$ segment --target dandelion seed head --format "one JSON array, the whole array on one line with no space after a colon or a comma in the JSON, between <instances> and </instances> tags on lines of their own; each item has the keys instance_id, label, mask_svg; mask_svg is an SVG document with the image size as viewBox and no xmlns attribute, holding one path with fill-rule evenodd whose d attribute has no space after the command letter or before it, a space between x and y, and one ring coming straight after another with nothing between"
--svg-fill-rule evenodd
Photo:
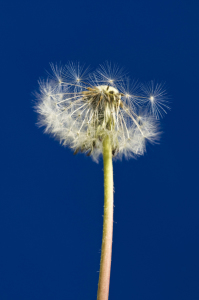
<instances>
[{"instance_id":1,"label":"dandelion seed head","mask_svg":"<svg viewBox=\"0 0 199 300\"><path fill-rule=\"evenodd\" d=\"M157 118L166 108L165 100L162 98L165 94L160 85L140 85L134 82L130 85L130 80L124 76L122 71L117 66L106 63L98 68L95 72L89 73L88 69L78 63L73 63L69 62L64 68L51 64L52 73L46 81L42 80L39 81L39 90L35 107L39 116L38 125L44 127L46 133L50 133L64 145L73 149L74 153L83 152L97 161L103 150L103 141L106 136L109 136L111 143L113 157L120 158L123 156L127 158L143 155L146 149L146 142L155 143L159 138L159 130Z\"/></svg>"}]
</instances>

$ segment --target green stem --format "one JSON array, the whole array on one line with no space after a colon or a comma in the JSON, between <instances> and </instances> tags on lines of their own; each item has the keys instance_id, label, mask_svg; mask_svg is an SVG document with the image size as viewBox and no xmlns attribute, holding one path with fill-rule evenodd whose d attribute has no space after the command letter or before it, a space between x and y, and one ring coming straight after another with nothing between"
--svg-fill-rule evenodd
<instances>
[{"instance_id":1,"label":"green stem","mask_svg":"<svg viewBox=\"0 0 199 300\"><path fill-rule=\"evenodd\" d=\"M103 234L101 252L101 256L100 269L98 287L97 300L108 300L109 292L110 273L111 267L112 246L113 224L113 177L112 154L112 150L109 135L104 139L103 146L103 152L104 174L104 207L103 230Z\"/></svg>"}]
</instances>

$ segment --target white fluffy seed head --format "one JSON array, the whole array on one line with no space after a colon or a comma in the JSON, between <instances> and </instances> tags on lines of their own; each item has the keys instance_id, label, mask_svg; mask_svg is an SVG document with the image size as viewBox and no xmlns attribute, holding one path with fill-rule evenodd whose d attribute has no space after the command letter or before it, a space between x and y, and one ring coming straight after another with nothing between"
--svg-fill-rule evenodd
<instances>
[{"instance_id":1,"label":"white fluffy seed head","mask_svg":"<svg viewBox=\"0 0 199 300\"><path fill-rule=\"evenodd\" d=\"M150 87L148 83L145 88L141 85L133 84L134 91L129 88L129 80L125 78L117 67L112 68L111 64L106 63L94 72L89 74L87 69L83 68L78 64L70 63L63 68L59 68L51 64L52 73L46 81L39 81L39 90L35 107L39 115L39 119L38 124L45 127L45 132L50 133L60 141L64 145L66 145L73 149L75 154L79 152L85 152L89 156L91 155L96 162L103 150L102 146L104 138L108 135L111 141L113 157L133 157L144 154L145 150L146 141L155 142L159 139L159 133L156 119L162 108L164 112L166 107L161 96L166 95L161 90L159 85ZM151 107L149 109L149 103L151 103Z\"/></svg>"}]
</instances>

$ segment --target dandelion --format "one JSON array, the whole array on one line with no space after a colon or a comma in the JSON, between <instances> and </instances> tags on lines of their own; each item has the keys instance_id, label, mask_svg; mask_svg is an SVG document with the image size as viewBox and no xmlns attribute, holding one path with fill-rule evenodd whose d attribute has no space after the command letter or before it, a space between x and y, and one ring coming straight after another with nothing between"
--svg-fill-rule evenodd
<instances>
[{"instance_id":1,"label":"dandelion","mask_svg":"<svg viewBox=\"0 0 199 300\"><path fill-rule=\"evenodd\" d=\"M136 157L144 154L147 142L154 143L158 141L160 133L157 119L165 113L168 106L165 92L161 85L156 85L152 82L146 85L139 84L135 81L132 85L127 77L125 77L121 69L108 63L103 64L94 72L89 73L89 69L77 63L70 63L63 68L51 64L52 71L47 80L39 80L39 90L35 107L39 115L38 125L45 127L45 132L51 134L65 146L69 146L73 150L75 155L79 152L83 152L92 157L94 161L98 161L100 156L103 155L104 171L104 211L103 232L100 269L97 300L108 300L112 247L113 217L113 179L112 158L132 157Z\"/></svg>"}]
</instances>

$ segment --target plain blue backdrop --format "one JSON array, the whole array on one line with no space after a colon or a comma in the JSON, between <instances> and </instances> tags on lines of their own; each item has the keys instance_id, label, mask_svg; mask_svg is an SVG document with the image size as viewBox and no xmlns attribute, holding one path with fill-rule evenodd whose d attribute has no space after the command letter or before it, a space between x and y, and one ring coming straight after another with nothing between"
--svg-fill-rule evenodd
<instances>
[{"instance_id":1,"label":"plain blue backdrop","mask_svg":"<svg viewBox=\"0 0 199 300\"><path fill-rule=\"evenodd\" d=\"M95 68L106 60L116 63L125 68L131 78L143 82L153 79L166 82L168 94L172 97L171 110L161 123L163 132L160 145L148 145L146 155L136 160L114 162L115 200L113 250L110 291L110 300L132 299L139 300L199 300L199 226L198 165L199 57L199 1L154 1L114 1L68 0L46 1L10 1L1 3L0 21L1 39L1 63L0 67L1 85L1 161L2 159L0 214L0 300L59 300L96 299L102 233L103 197L103 169L102 160L97 164L82 154L74 156L70 150L61 146L36 126L37 116L33 109L33 93L38 87L37 80L50 69L49 62L65 64L69 61L78 61Z\"/></svg>"}]
</instances>

